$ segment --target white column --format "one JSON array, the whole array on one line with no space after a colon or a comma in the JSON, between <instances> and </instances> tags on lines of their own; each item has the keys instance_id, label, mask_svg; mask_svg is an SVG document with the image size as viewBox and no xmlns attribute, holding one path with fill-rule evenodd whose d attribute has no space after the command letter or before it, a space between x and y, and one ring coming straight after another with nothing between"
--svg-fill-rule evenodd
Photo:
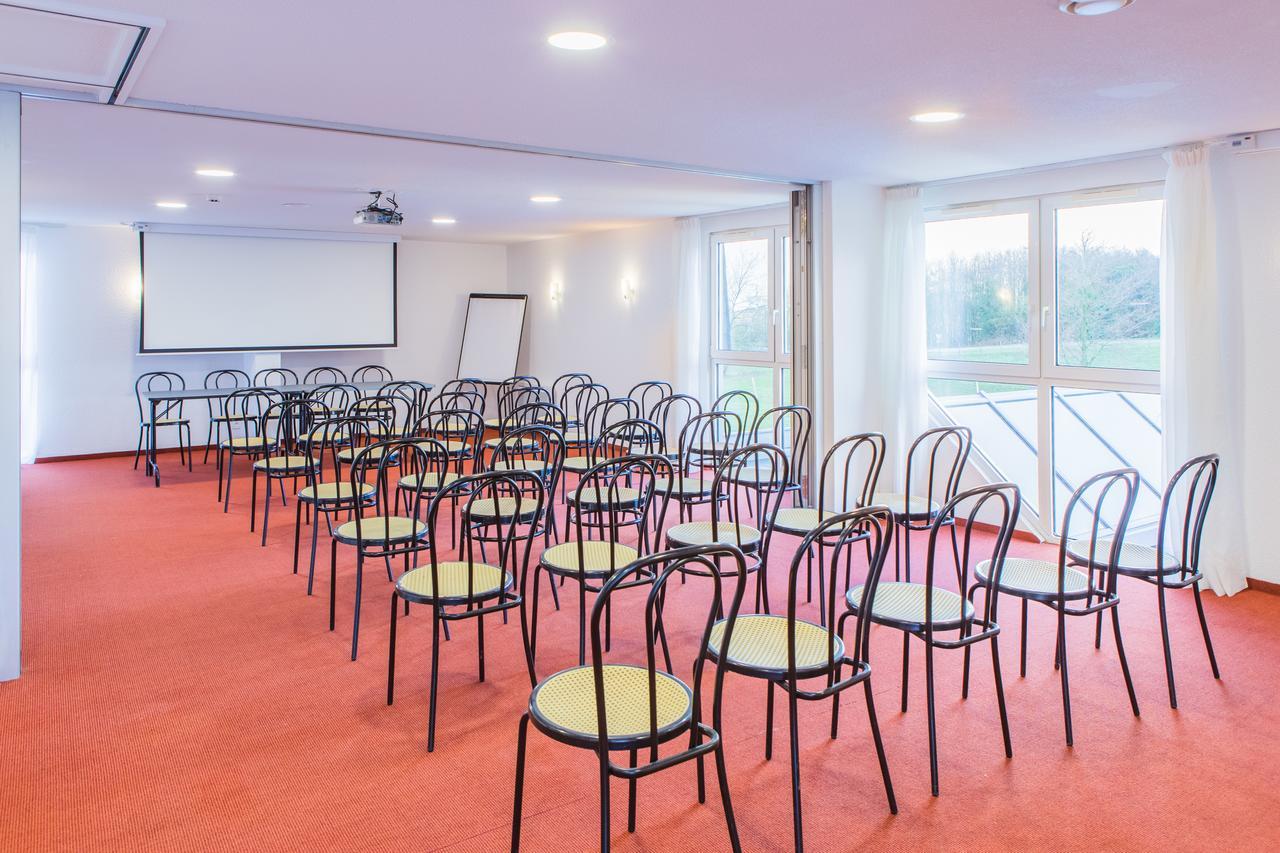
<instances>
[{"instance_id":1,"label":"white column","mask_svg":"<svg viewBox=\"0 0 1280 853\"><path fill-rule=\"evenodd\" d=\"M19 400L21 384L20 359L20 97L17 93L0 92L0 399L9 401L0 405L0 681L17 678L20 672L21 598L20 490Z\"/></svg>"}]
</instances>

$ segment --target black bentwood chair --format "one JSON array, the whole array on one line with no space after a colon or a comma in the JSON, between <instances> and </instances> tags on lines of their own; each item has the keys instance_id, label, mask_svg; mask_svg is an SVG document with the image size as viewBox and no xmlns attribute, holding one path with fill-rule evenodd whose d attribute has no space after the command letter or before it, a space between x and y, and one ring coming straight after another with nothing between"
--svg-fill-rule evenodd
<instances>
[{"instance_id":1,"label":"black bentwood chair","mask_svg":"<svg viewBox=\"0 0 1280 853\"><path fill-rule=\"evenodd\" d=\"M397 479L393 472L404 460L413 457L409 465L418 472L430 472L442 479L448 467L448 456L444 446L438 444L431 452L422 448L426 442L410 439L398 439L367 445L359 450L350 465L349 478L352 495L371 483L375 488L373 504L361 504L353 509L354 518L334 529L331 546L330 599L330 631L334 630L336 610L336 556L338 543L355 546L357 558L351 660L357 659L364 562L369 558L381 558L385 561L389 582L394 580L391 559L402 556L404 571L410 569L410 554L416 562L417 553L431 547L427 526L421 519L424 476L413 490L397 489ZM398 514L394 507L403 501L403 514ZM366 507L373 509L373 515L363 514Z\"/></svg>"},{"instance_id":2,"label":"black bentwood chair","mask_svg":"<svg viewBox=\"0 0 1280 853\"><path fill-rule=\"evenodd\" d=\"M780 508L774 521L774 532L805 538L823 524L828 518L870 505L885 455L885 437L879 433L863 433L841 438L826 452L821 465L817 492L818 502L816 507L803 506ZM826 602L821 593L826 562L819 553L827 543L822 536L810 543L819 550L818 571L820 624L827 625ZM807 582L806 601L812 600L813 578L813 548L807 554ZM851 540L861 539L866 544L868 564L872 558L870 530L851 533ZM851 585L852 563L852 549L846 550L845 587Z\"/></svg>"},{"instance_id":3,"label":"black bentwood chair","mask_svg":"<svg viewBox=\"0 0 1280 853\"><path fill-rule=\"evenodd\" d=\"M694 507L714 501L727 500L726 494L712 489L714 477L707 477L707 466L714 467L718 452L732 440L738 427L738 418L733 413L713 411L692 416L682 427L675 445L675 474L671 492L677 501L679 521L692 519Z\"/></svg>"},{"instance_id":4,"label":"black bentwood chair","mask_svg":"<svg viewBox=\"0 0 1280 853\"><path fill-rule=\"evenodd\" d=\"M308 370L302 380L302 384L339 384L348 382L346 374L339 368L327 366L322 366Z\"/></svg>"},{"instance_id":5,"label":"black bentwood chair","mask_svg":"<svg viewBox=\"0 0 1280 853\"><path fill-rule=\"evenodd\" d=\"M323 415L323 407L313 401L302 399L273 402L264 413L259 433L269 438L263 448L263 457L253 462L250 532L255 530L259 474L265 475L266 482L261 540L261 545L266 546L273 481L280 481L280 494L282 505L288 505L283 480L293 480L293 492L298 492L297 483L300 478L305 479L309 471L318 470L318 462L311 454L307 445L299 441L300 437L309 434L317 417L317 412Z\"/></svg>"},{"instance_id":6,"label":"black bentwood chair","mask_svg":"<svg viewBox=\"0 0 1280 853\"><path fill-rule=\"evenodd\" d=\"M241 456L256 459L264 454L271 439L263 430L268 411L283 398L274 390L258 388L236 390L226 398L224 412L227 418L228 438L219 444L217 462L219 477L218 499L224 503L224 513L228 511L235 458Z\"/></svg>"},{"instance_id":7,"label":"black bentwood chair","mask_svg":"<svg viewBox=\"0 0 1280 853\"><path fill-rule=\"evenodd\" d=\"M971 430L962 426L943 426L927 430L914 440L907 452L904 493L878 493L872 496L872 503L889 506L894 510L896 522L902 527L901 536L895 538L895 580L901 580L904 568L907 583L911 580L910 533L930 530L939 516L941 506L952 501L959 489L972 444ZM955 531L951 530L952 548L959 573L959 554ZM928 464L924 471L924 482L921 487L917 480L926 456Z\"/></svg>"},{"instance_id":8,"label":"black bentwood chair","mask_svg":"<svg viewBox=\"0 0 1280 853\"><path fill-rule=\"evenodd\" d=\"M990 641L995 685L1006 757L1013 757L998 653L997 592L990 593L980 616L965 595L937 585L938 541L940 531L960 521L964 524L963 547L961 554L961 590L965 589L971 559L985 552L996 590L1020 509L1020 492L1015 484L1003 483L983 486L962 492L939 508L929 529L924 583L881 582L873 600L864 603L863 585L854 586L846 595L846 607L860 617L868 606L870 622L903 631L902 711L907 711L910 640L914 636L925 642L929 745L932 795L939 794L934 686L934 649L965 649L979 642ZM973 536L977 520L996 524L996 535L981 534L976 541ZM951 632L956 632L955 638L943 638Z\"/></svg>"},{"instance_id":9,"label":"black bentwood chair","mask_svg":"<svg viewBox=\"0 0 1280 853\"><path fill-rule=\"evenodd\" d=\"M610 850L610 780L615 776L629 781L628 832L635 831L637 780L691 760L697 761L698 800L706 803L704 757L713 753L731 849L741 851L730 795L721 738L722 697L726 665L714 662L710 726L703 719L703 669L710 657L708 645L714 622L724 610L723 577L737 576L722 635L732 649L734 623L741 606L746 577L746 561L741 552L731 546L715 544L658 553L635 562L613 574L600 590L591 612L592 663L563 670L536 683L519 726L511 851L519 851L527 737L529 723L555 741L595 752L599 760L601 851ZM657 667L655 647L661 630L661 613L671 577L678 573L698 574L712 579L712 593L689 684ZM612 593L643 578L650 585L644 612L646 654L642 664L605 662L602 622ZM688 735L688 747L660 757L659 745ZM611 752L628 752L628 767L613 763ZM638 766L639 751L648 750L647 762ZM736 570L727 572L717 564L732 563Z\"/></svg>"},{"instance_id":10,"label":"black bentwood chair","mask_svg":"<svg viewBox=\"0 0 1280 853\"><path fill-rule=\"evenodd\" d=\"M1098 473L1077 488L1066 505L1057 562L1024 558L1006 558L999 578L993 575L990 561L979 563L975 570L976 584L971 588L970 599L978 588L989 594L994 586L1002 593L1022 599L1020 675L1026 677L1027 602L1038 602L1049 606L1057 615L1056 666L1060 671L1067 746L1073 746L1073 736L1067 665L1066 617L1099 614L1110 609L1117 650L1134 715L1139 716L1139 708L1123 647L1118 616L1119 597L1116 592L1116 573L1107 567L1115 565L1123 547L1123 539L1138 489L1138 471L1128 468ZM1086 558L1091 567L1087 573L1068 565L1068 542L1079 529L1074 523L1078 507L1092 508L1088 541L1095 542ZM1097 535L1107 524L1104 514L1117 508L1116 522L1104 546ZM1097 553L1100 546L1110 553L1105 557ZM966 677L969 651L966 647Z\"/></svg>"},{"instance_id":11,"label":"black bentwood chair","mask_svg":"<svg viewBox=\"0 0 1280 853\"><path fill-rule=\"evenodd\" d=\"M674 391L673 386L668 382L660 380L648 380L637 383L626 395L639 405L639 413L640 417L646 417L656 404L660 400L673 395Z\"/></svg>"},{"instance_id":12,"label":"black bentwood chair","mask_svg":"<svg viewBox=\"0 0 1280 853\"><path fill-rule=\"evenodd\" d=\"M1194 458L1183 464L1172 476L1163 494L1155 547L1123 542L1117 560L1111 555L1111 569L1117 574L1137 579L1156 587L1170 704L1176 710L1177 705L1164 590L1192 588L1213 677L1221 679L1203 608L1200 585L1204 575L1199 571L1201 540L1217 478L1220 459L1216 453ZM1108 557L1109 543L1105 537L1091 548L1088 541L1079 540L1067 542L1067 553L1073 565L1102 568L1096 559ZM1179 505L1184 509L1181 524L1174 532L1178 549L1171 554L1167 537L1171 514L1176 512ZM1100 647L1102 615L1099 611L1094 645Z\"/></svg>"},{"instance_id":13,"label":"black bentwood chair","mask_svg":"<svg viewBox=\"0 0 1280 853\"><path fill-rule=\"evenodd\" d=\"M352 374L351 379L352 383L375 382L392 382L394 378L390 370L381 365L375 365L371 364L362 366L355 369Z\"/></svg>"},{"instance_id":14,"label":"black bentwood chair","mask_svg":"<svg viewBox=\"0 0 1280 853\"><path fill-rule=\"evenodd\" d=\"M695 417L703 413L702 404L694 397L687 394L671 394L655 402L649 411L642 412L643 416L658 425L662 440L662 453L673 461L679 457L679 438L684 427Z\"/></svg>"},{"instance_id":15,"label":"black bentwood chair","mask_svg":"<svg viewBox=\"0 0 1280 853\"><path fill-rule=\"evenodd\" d=\"M206 400L209 419L208 430L202 464L207 464L210 450L220 444L222 439L222 429L227 421L224 410L224 403L222 399L210 397ZM251 386L251 380L248 374L241 370L233 369L214 370L207 374L203 384L205 389L234 389Z\"/></svg>"},{"instance_id":16,"label":"black bentwood chair","mask_svg":"<svg viewBox=\"0 0 1280 853\"><path fill-rule=\"evenodd\" d=\"M252 382L252 387L273 387L300 384L298 374L290 368L266 368L255 372Z\"/></svg>"},{"instance_id":17,"label":"black bentwood chair","mask_svg":"<svg viewBox=\"0 0 1280 853\"><path fill-rule=\"evenodd\" d=\"M855 621L854 643L848 654L842 635L848 612L841 618L838 632L796 617L799 573L803 559L824 541L830 547L831 559L830 583L818 592L833 613L837 603L837 568L842 557L856 543L865 541L871 554L866 580L862 586L860 612L864 614L872 607L893 532L893 515L887 507L871 507L832 515L805 536L791 563L786 615L748 614L739 616L725 662L728 670L768 681L765 759L772 756L774 690L779 687L788 695L795 851L803 850L799 754L798 701L832 700L831 738L837 737L839 693L860 683L864 685L868 717L891 813L898 813L874 706L867 650L871 620L860 616ZM709 645L712 658L720 658L725 621L719 621L712 629ZM805 689L801 683L823 678L825 685ZM846 664L853 671L845 678L841 672Z\"/></svg>"},{"instance_id":18,"label":"black bentwood chair","mask_svg":"<svg viewBox=\"0 0 1280 853\"><path fill-rule=\"evenodd\" d=\"M167 371L155 371L141 374L135 383L135 394L139 415L139 438L134 463L135 471L149 435L151 445L158 448L157 436L150 436L151 426L149 404L143 401L143 393L159 391L186 390L185 381L180 374ZM183 416L183 401L166 401L160 406L156 422L156 431L168 427L176 427L180 459L191 471L191 433L189 419ZM187 438L185 448L182 440L184 430Z\"/></svg>"},{"instance_id":19,"label":"black bentwood chair","mask_svg":"<svg viewBox=\"0 0 1280 853\"><path fill-rule=\"evenodd\" d=\"M516 573L520 575L519 591L524 591L532 539L517 532L527 517L526 509L539 514L546 503L543 484L537 476L524 471L480 472L454 481L440 489L427 505L427 541L436 541L442 504L463 502L465 514L481 501L493 503L509 500L514 503L512 512L491 522L489 542L497 546L494 562L487 562L484 545L469 526L464 527L457 560L442 561L437 549L431 548L429 565L408 570L397 579L392 596L388 669L387 704L393 704L398 603L403 600L406 616L411 602L431 607L433 634L427 752L434 751L439 659L442 626L449 622L475 618L477 623L479 681L485 681L484 616L520 607L525 661L531 680L535 679L522 596L515 589Z\"/></svg>"}]
</instances>

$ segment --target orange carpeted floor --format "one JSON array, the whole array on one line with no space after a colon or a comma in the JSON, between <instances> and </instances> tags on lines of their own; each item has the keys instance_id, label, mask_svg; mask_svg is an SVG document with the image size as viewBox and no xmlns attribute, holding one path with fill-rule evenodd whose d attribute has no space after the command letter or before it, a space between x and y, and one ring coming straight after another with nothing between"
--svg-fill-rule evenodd
<instances>
[{"instance_id":1,"label":"orange carpeted floor","mask_svg":"<svg viewBox=\"0 0 1280 853\"><path fill-rule=\"evenodd\" d=\"M437 752L425 752L430 623L421 610L401 622L396 705L385 705L389 585L380 570L368 571L359 662L349 661L354 560L340 550L338 631L327 629L327 576L308 599L303 575L291 575L292 508L275 514L267 548L247 532L248 480L238 479L231 514L218 511L211 466L187 475L166 455L166 484L158 491L123 458L24 468L24 675L0 688L0 848L7 850L504 850L509 840L516 725L529 694L517 624L487 624L488 682L477 683L474 624L460 625L443 648ZM1049 610L1032 610L1029 676L1017 678L1017 609L1005 603L1002 651L1015 758L1003 758L988 653L978 652L972 696L959 700L959 653L939 653L941 798L929 794L922 654L914 654L910 712L898 711L900 634L879 628L872 634L875 693L901 814L888 815L859 690L845 696L841 738L827 738L829 706L800 706L806 840L813 851L1025 849L1074 850L1262 850L1280 844L1280 598L1252 592L1206 602L1224 679L1212 680L1188 595L1173 596L1172 613L1180 711L1168 707L1152 589L1135 583L1122 589L1125 635L1143 714L1132 717L1111 641L1093 651L1089 623L1072 623L1070 638L1076 747L1065 748ZM774 761L763 760L764 686L730 675L725 730L731 788L745 850L790 850L791 825L785 715L779 714ZM593 756L532 734L525 808L524 850L593 850L597 842L597 780ZM714 780L705 806L697 805L691 765L640 782L638 833L625 832L625 785L614 783L613 844L618 851L716 851L728 848ZM576 662L576 612L555 612L544 598L538 663L545 674ZM691 620L707 599L692 585L673 589L678 665L687 668ZM777 537L773 601L783 601L787 552L794 540ZM617 614L617 653L640 647L636 624ZM1018 541L1018 552L1044 550Z\"/></svg>"}]
</instances>

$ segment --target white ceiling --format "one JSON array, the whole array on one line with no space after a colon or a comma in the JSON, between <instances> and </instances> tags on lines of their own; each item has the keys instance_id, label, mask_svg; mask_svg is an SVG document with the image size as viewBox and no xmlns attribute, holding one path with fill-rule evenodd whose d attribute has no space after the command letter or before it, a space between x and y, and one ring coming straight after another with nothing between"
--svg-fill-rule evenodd
<instances>
[{"instance_id":1,"label":"white ceiling","mask_svg":"<svg viewBox=\"0 0 1280 853\"><path fill-rule=\"evenodd\" d=\"M513 242L569 233L621 227L670 216L693 215L787 202L790 186L692 173L563 158L80 103L27 100L23 111L23 216L25 220L79 224L156 222L337 231L371 230L351 223L352 214L369 201L368 189L395 190L406 224L388 231L408 237L444 240ZM230 167L237 175L229 180L195 176L197 167ZM552 205L532 204L529 196L554 193L564 200ZM157 209L158 200L186 201L185 210ZM457 225L432 225L432 216L454 216Z\"/></svg>"}]
</instances>

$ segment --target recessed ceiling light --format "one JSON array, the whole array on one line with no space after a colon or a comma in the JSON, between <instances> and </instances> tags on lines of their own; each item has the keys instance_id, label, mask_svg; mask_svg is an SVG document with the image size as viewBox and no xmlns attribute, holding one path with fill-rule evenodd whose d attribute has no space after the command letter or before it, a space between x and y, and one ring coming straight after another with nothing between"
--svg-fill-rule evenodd
<instances>
[{"instance_id":1,"label":"recessed ceiling light","mask_svg":"<svg viewBox=\"0 0 1280 853\"><path fill-rule=\"evenodd\" d=\"M914 114L909 117L912 122L929 124L953 122L962 119L965 113L953 111L928 111Z\"/></svg>"},{"instance_id":2,"label":"recessed ceiling light","mask_svg":"<svg viewBox=\"0 0 1280 853\"><path fill-rule=\"evenodd\" d=\"M281 206L291 208L302 208L310 206L308 202L298 202L285 202L281 203Z\"/></svg>"},{"instance_id":3,"label":"recessed ceiling light","mask_svg":"<svg viewBox=\"0 0 1280 853\"><path fill-rule=\"evenodd\" d=\"M456 218L443 216L431 218L432 224L441 225L449 225L456 224Z\"/></svg>"},{"instance_id":4,"label":"recessed ceiling light","mask_svg":"<svg viewBox=\"0 0 1280 853\"><path fill-rule=\"evenodd\" d=\"M1097 16L1115 12L1132 4L1133 0L1065 0L1058 5L1061 12L1078 16Z\"/></svg>"},{"instance_id":5,"label":"recessed ceiling light","mask_svg":"<svg viewBox=\"0 0 1280 853\"><path fill-rule=\"evenodd\" d=\"M547 40L550 45L559 49L579 51L594 50L602 47L607 43L607 39L602 35L594 33L578 31L569 31L551 34Z\"/></svg>"},{"instance_id":6,"label":"recessed ceiling light","mask_svg":"<svg viewBox=\"0 0 1280 853\"><path fill-rule=\"evenodd\" d=\"M198 168L195 173L199 176L217 178L227 178L234 177L235 172L229 169L217 168Z\"/></svg>"},{"instance_id":7,"label":"recessed ceiling light","mask_svg":"<svg viewBox=\"0 0 1280 853\"><path fill-rule=\"evenodd\" d=\"M551 195L535 195L530 197L531 202L543 204L557 203L562 200L559 196Z\"/></svg>"},{"instance_id":8,"label":"recessed ceiling light","mask_svg":"<svg viewBox=\"0 0 1280 853\"><path fill-rule=\"evenodd\" d=\"M187 207L187 203L179 201L157 201L156 206L160 208L171 209L183 209Z\"/></svg>"}]
</instances>

